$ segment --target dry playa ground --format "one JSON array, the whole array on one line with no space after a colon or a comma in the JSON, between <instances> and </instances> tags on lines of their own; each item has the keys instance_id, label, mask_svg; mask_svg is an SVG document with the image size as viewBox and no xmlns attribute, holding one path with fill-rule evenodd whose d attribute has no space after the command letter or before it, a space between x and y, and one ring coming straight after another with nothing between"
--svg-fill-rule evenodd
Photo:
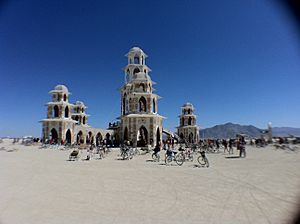
<instances>
[{"instance_id":1,"label":"dry playa ground","mask_svg":"<svg viewBox=\"0 0 300 224\"><path fill-rule=\"evenodd\" d=\"M162 162L152 162L150 154L136 156L130 161L118 160L119 150L112 151L104 160L93 158L89 161L84 161L85 151L78 161L67 161L70 151L65 151L50 149L41 149L37 146L25 146L5 141L0 146L0 224L32 224L89 223L93 224L112 223L152 223L203 223L208 224L263 223L289 223L300 205L299 201L300 191L300 153L281 150L275 150L270 146L263 148L247 147L247 158L225 158L229 156L223 153L207 155L211 165L208 169L196 166L198 161L184 163L180 168L175 164L167 166Z\"/></svg>"}]
</instances>

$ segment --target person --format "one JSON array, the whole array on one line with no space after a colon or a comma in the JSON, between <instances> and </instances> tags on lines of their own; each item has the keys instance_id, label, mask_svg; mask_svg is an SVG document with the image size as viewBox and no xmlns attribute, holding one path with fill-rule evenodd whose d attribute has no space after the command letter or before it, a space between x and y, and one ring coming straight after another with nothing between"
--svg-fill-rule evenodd
<instances>
[{"instance_id":1,"label":"person","mask_svg":"<svg viewBox=\"0 0 300 224\"><path fill-rule=\"evenodd\" d=\"M219 139L216 139L215 144L216 142L216 147L218 150L220 146L219 143Z\"/></svg>"},{"instance_id":2,"label":"person","mask_svg":"<svg viewBox=\"0 0 300 224\"><path fill-rule=\"evenodd\" d=\"M224 154L227 150L228 151L227 145L227 141L228 140L224 139L223 138L222 143L224 147Z\"/></svg>"},{"instance_id":3,"label":"person","mask_svg":"<svg viewBox=\"0 0 300 224\"><path fill-rule=\"evenodd\" d=\"M238 140L238 145L240 152L240 158L245 158L246 156L246 152L245 143L246 143L244 139L245 138L242 138Z\"/></svg>"},{"instance_id":4,"label":"person","mask_svg":"<svg viewBox=\"0 0 300 224\"><path fill-rule=\"evenodd\" d=\"M155 147L153 150L154 151L153 154L154 155L157 157L158 157L158 153L159 153L161 149L161 145L159 141L158 145L157 143Z\"/></svg>"},{"instance_id":5,"label":"person","mask_svg":"<svg viewBox=\"0 0 300 224\"><path fill-rule=\"evenodd\" d=\"M87 152L87 156L86 160L90 160L92 151L93 151L93 144L90 144L92 145L88 148Z\"/></svg>"},{"instance_id":6,"label":"person","mask_svg":"<svg viewBox=\"0 0 300 224\"><path fill-rule=\"evenodd\" d=\"M230 139L229 142L229 154L233 154L233 139Z\"/></svg>"},{"instance_id":7,"label":"person","mask_svg":"<svg viewBox=\"0 0 300 224\"><path fill-rule=\"evenodd\" d=\"M168 147L168 149L166 144L164 145L164 149L166 152L166 157L172 156L174 153L174 157L177 152L173 151L175 150L170 147ZM180 148L183 148L181 146L180 144Z\"/></svg>"}]
</instances>

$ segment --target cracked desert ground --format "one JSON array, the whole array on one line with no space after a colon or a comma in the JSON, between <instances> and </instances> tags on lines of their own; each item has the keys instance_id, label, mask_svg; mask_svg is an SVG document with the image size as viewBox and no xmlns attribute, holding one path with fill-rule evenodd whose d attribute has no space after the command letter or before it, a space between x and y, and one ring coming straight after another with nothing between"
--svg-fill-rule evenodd
<instances>
[{"instance_id":1,"label":"cracked desert ground","mask_svg":"<svg viewBox=\"0 0 300 224\"><path fill-rule=\"evenodd\" d=\"M85 150L78 161L68 161L69 151L49 149L39 149L39 146L25 146L18 144L13 145L10 141L4 141L0 146L0 223L4 224L89 223L95 224L106 223L196 223L203 223L207 224L226 223L230 224L241 223L275 223L280 224L289 223L300 205L300 153L291 151L277 150L270 146L263 148L258 148L247 146L247 159L235 158L229 159L227 153L207 154L211 167L203 168L197 166L197 161L185 163L180 167L175 164L167 166L162 162L157 163L151 161L151 154L135 156L132 160L126 161L118 159L119 150L113 150L103 161L93 157L89 162L82 159L86 156Z\"/></svg>"}]
</instances>

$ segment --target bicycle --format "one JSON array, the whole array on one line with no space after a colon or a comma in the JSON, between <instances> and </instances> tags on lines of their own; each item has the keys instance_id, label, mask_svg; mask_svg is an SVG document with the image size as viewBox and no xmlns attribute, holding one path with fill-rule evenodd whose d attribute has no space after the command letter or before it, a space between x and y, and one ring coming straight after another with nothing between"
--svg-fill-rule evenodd
<instances>
[{"instance_id":1,"label":"bicycle","mask_svg":"<svg viewBox=\"0 0 300 224\"><path fill-rule=\"evenodd\" d=\"M120 148L121 152L121 153L120 157L121 156L124 161L125 159L128 160L133 158L134 153L133 149L128 147L129 146L124 146Z\"/></svg>"},{"instance_id":2,"label":"bicycle","mask_svg":"<svg viewBox=\"0 0 300 224\"><path fill-rule=\"evenodd\" d=\"M99 159L104 159L105 155L104 157L105 153L105 148L101 146L98 146L96 151L95 154L99 154Z\"/></svg>"},{"instance_id":3,"label":"bicycle","mask_svg":"<svg viewBox=\"0 0 300 224\"><path fill-rule=\"evenodd\" d=\"M159 152L156 153L154 152L153 151L152 158L154 162L159 162L160 161L160 157Z\"/></svg>"},{"instance_id":4,"label":"bicycle","mask_svg":"<svg viewBox=\"0 0 300 224\"><path fill-rule=\"evenodd\" d=\"M140 155L141 154L139 149L138 148L134 148L133 151L133 153L136 157L136 155Z\"/></svg>"},{"instance_id":5,"label":"bicycle","mask_svg":"<svg viewBox=\"0 0 300 224\"><path fill-rule=\"evenodd\" d=\"M194 158L193 151L189 148L187 148L183 151L182 151L184 158L185 161L188 161L193 162Z\"/></svg>"},{"instance_id":6,"label":"bicycle","mask_svg":"<svg viewBox=\"0 0 300 224\"><path fill-rule=\"evenodd\" d=\"M172 151L167 150L166 154L165 161L166 164L170 164L173 160L174 161L180 166L183 165L185 159L183 153L181 152L179 153Z\"/></svg>"},{"instance_id":7,"label":"bicycle","mask_svg":"<svg viewBox=\"0 0 300 224\"><path fill-rule=\"evenodd\" d=\"M200 153L199 151L200 155L197 159L198 163L203 167L206 166L208 169L209 165L209 162L205 154L205 151L200 151Z\"/></svg>"}]
</instances>

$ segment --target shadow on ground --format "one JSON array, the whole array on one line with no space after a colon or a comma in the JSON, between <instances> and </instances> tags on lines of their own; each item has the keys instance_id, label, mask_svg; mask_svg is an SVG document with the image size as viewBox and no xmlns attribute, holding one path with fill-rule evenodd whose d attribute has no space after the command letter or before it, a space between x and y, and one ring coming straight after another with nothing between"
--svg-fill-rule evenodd
<instances>
[{"instance_id":1,"label":"shadow on ground","mask_svg":"<svg viewBox=\"0 0 300 224\"><path fill-rule=\"evenodd\" d=\"M229 159L237 159L241 157L239 156L227 156L224 158Z\"/></svg>"}]
</instances>

